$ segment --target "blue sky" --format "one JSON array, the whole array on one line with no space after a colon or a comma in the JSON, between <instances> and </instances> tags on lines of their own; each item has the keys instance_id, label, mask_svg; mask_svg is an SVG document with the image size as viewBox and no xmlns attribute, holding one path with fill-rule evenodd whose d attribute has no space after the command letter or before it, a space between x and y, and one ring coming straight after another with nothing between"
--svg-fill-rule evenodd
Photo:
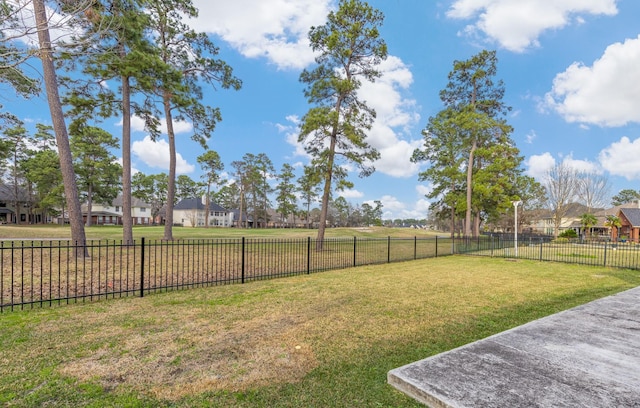
<instances>
[{"instance_id":1,"label":"blue sky","mask_svg":"<svg viewBox=\"0 0 640 408\"><path fill-rule=\"evenodd\" d=\"M466 60L483 49L498 50L498 77L504 80L506 88L505 100L513 109L508 120L515 130L512 137L524 158L525 172L541 181L548 167L563 161L578 169L602 173L610 179L612 195L625 188L639 189L640 167L640 3L636 0L441 0L372 0L368 3L386 15L381 33L388 45L389 57L381 66L384 75L374 84L364 84L360 95L379 113L368 141L383 154L372 177L362 179L352 172L353 189L342 193L352 204L382 200L385 218L425 217L429 203L424 196L430 187L417 181L417 173L425 167L408 162L412 151L421 145L421 132L428 120L442 108L438 93L445 85L454 60ZM309 26L323 24L335 0L193 0L201 16L191 24L198 30L208 32L243 83L241 91L209 90L203 102L221 108L223 118L208 145L219 153L227 170L246 153L267 153L278 171L285 162L299 168L309 160L297 142L297 123L309 108L298 80L301 69L313 66L313 55L307 44ZM167 171L168 151L165 139L152 143L142 129L137 129L132 147L134 169L150 174ZM180 123L178 136L179 172L198 180L201 174L195 158L204 151L190 139L190 123ZM27 103L4 91L0 103L27 122L50 123L44 95ZM107 120L101 127L119 136L121 118Z\"/></svg>"}]
</instances>

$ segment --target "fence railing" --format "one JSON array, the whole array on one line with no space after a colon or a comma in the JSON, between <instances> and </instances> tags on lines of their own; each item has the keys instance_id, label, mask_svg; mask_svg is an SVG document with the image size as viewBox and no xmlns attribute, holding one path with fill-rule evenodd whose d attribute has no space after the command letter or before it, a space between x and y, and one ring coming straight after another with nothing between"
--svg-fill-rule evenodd
<instances>
[{"instance_id":1,"label":"fence railing","mask_svg":"<svg viewBox=\"0 0 640 408\"><path fill-rule=\"evenodd\" d=\"M456 254L514 258L543 261L549 261L631 269L640 270L640 245L634 243L610 242L597 240L563 239L554 239L550 237L518 237L517 241L511 236L481 236L476 238L457 238L454 245Z\"/></svg>"},{"instance_id":2,"label":"fence railing","mask_svg":"<svg viewBox=\"0 0 640 408\"><path fill-rule=\"evenodd\" d=\"M453 244L450 238L354 238L324 238L322 251L316 250L316 240L310 238L294 239L271 239L251 238L166 241L142 239L131 244L114 241L90 241L80 244L64 241L0 241L0 312L21 309L128 296L142 296L155 292L207 286L230 284L297 275L370 264L377 264L449 255L453 254ZM88 256L77 257L77 252Z\"/></svg>"}]
</instances>

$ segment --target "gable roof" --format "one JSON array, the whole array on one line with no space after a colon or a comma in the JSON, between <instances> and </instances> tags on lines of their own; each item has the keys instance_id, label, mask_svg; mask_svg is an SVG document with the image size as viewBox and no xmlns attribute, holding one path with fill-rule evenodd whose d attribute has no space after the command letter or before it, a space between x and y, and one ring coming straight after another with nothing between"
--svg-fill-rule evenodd
<instances>
[{"instance_id":1,"label":"gable roof","mask_svg":"<svg viewBox=\"0 0 640 408\"><path fill-rule=\"evenodd\" d=\"M145 208L151 208L151 205L139 199L132 196L131 199L131 203L132 207ZM123 206L123 197L120 193L113 201L111 204L113 206Z\"/></svg>"},{"instance_id":2,"label":"gable roof","mask_svg":"<svg viewBox=\"0 0 640 408\"><path fill-rule=\"evenodd\" d=\"M198 198L187 198L189 199L184 199L180 201L174 206L174 210L191 210L195 209L204 211L206 209L206 205L202 201L202 199ZM223 212L227 212L229 211L214 202L210 202L209 211Z\"/></svg>"},{"instance_id":3,"label":"gable roof","mask_svg":"<svg viewBox=\"0 0 640 408\"><path fill-rule=\"evenodd\" d=\"M621 210L620 208L620 213L628 220L632 227L640 227L640 208L622 208Z\"/></svg>"},{"instance_id":4,"label":"gable roof","mask_svg":"<svg viewBox=\"0 0 640 408\"><path fill-rule=\"evenodd\" d=\"M594 215L599 216L617 215L620 211L621 209L626 208L631 209L636 208L640 208L640 203L636 201L632 201L632 202L625 203L620 205L605 209L602 210L595 213Z\"/></svg>"}]
</instances>

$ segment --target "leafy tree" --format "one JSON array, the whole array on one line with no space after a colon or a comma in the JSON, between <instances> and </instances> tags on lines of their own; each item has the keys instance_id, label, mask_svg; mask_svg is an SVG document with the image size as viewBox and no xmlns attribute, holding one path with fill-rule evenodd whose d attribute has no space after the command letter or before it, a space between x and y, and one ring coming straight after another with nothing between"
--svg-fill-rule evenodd
<instances>
[{"instance_id":1,"label":"leafy tree","mask_svg":"<svg viewBox=\"0 0 640 408\"><path fill-rule=\"evenodd\" d=\"M220 109L202 104L203 97L202 84L212 85L217 84L224 88L240 89L241 81L233 76L231 67L221 60L212 58L219 53L219 49L213 44L205 33L197 33L184 22L182 18L195 18L199 14L190 0L147 0L146 9L151 19L151 26L155 34L160 59L168 69L156 78L156 87L166 122L168 141L170 150L167 210L164 236L164 240L172 240L173 206L175 194L176 158L175 135L173 127L173 120L190 120L194 127L194 134L192 138L206 148L206 142L214 130L215 126L221 119Z\"/></svg>"},{"instance_id":2,"label":"leafy tree","mask_svg":"<svg viewBox=\"0 0 640 408\"><path fill-rule=\"evenodd\" d=\"M247 223L246 198L247 187L249 183L249 169L246 162L238 160L240 161L233 161L231 164L234 169L234 175L236 179L235 185L237 186L238 208L239 216L236 222L236 227L243 227L243 221L245 229L248 225Z\"/></svg>"},{"instance_id":3,"label":"leafy tree","mask_svg":"<svg viewBox=\"0 0 640 408\"><path fill-rule=\"evenodd\" d=\"M369 176L374 170L372 162L379 158L379 152L367 143L365 131L369 130L375 117L375 112L359 99L357 93L362 80L373 81L381 75L376 66L387 57L387 48L379 33L379 28L384 18L381 12L358 0L340 0L337 11L330 12L325 25L311 28L309 35L310 45L317 54L317 67L312 70L304 70L299 79L306 85L305 96L313 107L303 116L299 138L306 150L313 158L312 165L322 168L324 185L320 220L317 239L317 251L322 249L334 173L339 168L337 158L341 158L358 166L361 176Z\"/></svg>"},{"instance_id":4,"label":"leafy tree","mask_svg":"<svg viewBox=\"0 0 640 408\"><path fill-rule=\"evenodd\" d=\"M344 227L348 227L352 217L352 214L354 210L351 204L344 198L344 197L340 196L331 202L331 207L335 212L334 221L333 223L338 226Z\"/></svg>"},{"instance_id":5,"label":"leafy tree","mask_svg":"<svg viewBox=\"0 0 640 408\"><path fill-rule=\"evenodd\" d=\"M184 199L195 198L199 198L202 194L202 190L203 186L201 183L197 182L186 175L179 175L176 181L176 188L175 201L177 202Z\"/></svg>"},{"instance_id":6,"label":"leafy tree","mask_svg":"<svg viewBox=\"0 0 640 408\"><path fill-rule=\"evenodd\" d=\"M75 121L70 127L71 138L70 143L81 196L85 198L87 203L87 216L86 225L90 226L92 222L92 209L93 203L106 204L110 205L120 192L120 176L122 172L121 166L116 162L116 158L109 150L119 148L117 140L109 133L102 129L91 126L85 126Z\"/></svg>"},{"instance_id":7,"label":"leafy tree","mask_svg":"<svg viewBox=\"0 0 640 408\"><path fill-rule=\"evenodd\" d=\"M168 178L167 174L163 173L152 175L146 175L138 171L132 178L132 196L141 200L151 205L151 211L152 219L154 223L163 207L165 206L167 198Z\"/></svg>"},{"instance_id":8,"label":"leafy tree","mask_svg":"<svg viewBox=\"0 0 640 408\"><path fill-rule=\"evenodd\" d=\"M27 144L28 138L28 134L26 128L21 124L4 132L4 144L8 154L7 161L9 173L9 178L11 181L12 200L15 211L15 216L14 223L21 223L21 203L29 201L22 188L24 184L25 178L24 170L22 164L29 156L30 151Z\"/></svg>"},{"instance_id":9,"label":"leafy tree","mask_svg":"<svg viewBox=\"0 0 640 408\"><path fill-rule=\"evenodd\" d=\"M497 143L504 144L504 140L512 130L503 117L510 109L502 100L505 90L502 80L495 83L493 79L497 72L497 61L496 52L484 50L468 60L462 61L454 61L453 70L449 73L447 86L440 93L440 97L446 108L451 108L455 113L453 120L464 142L465 150L468 156L466 166L466 182L465 235L477 235L479 231L480 212L476 201L475 211L476 223L473 232L471 226L474 207L473 196L473 189L475 185L473 178L474 172L480 164L476 156L478 149L487 148Z\"/></svg>"},{"instance_id":10,"label":"leafy tree","mask_svg":"<svg viewBox=\"0 0 640 408\"><path fill-rule=\"evenodd\" d=\"M319 195L319 185L321 181L319 172L313 166L305 166L303 170L303 175L298 180L298 190L301 195L303 204L306 208L305 213L307 228L310 228L309 216L310 217L311 204L316 200Z\"/></svg>"},{"instance_id":11,"label":"leafy tree","mask_svg":"<svg viewBox=\"0 0 640 408\"><path fill-rule=\"evenodd\" d=\"M296 212L296 198L295 194L296 188L292 181L295 176L293 167L288 163L284 163L278 177L280 181L276 187L277 194L276 199L277 205L277 212L281 215L281 219L284 224L290 215L294 215Z\"/></svg>"},{"instance_id":12,"label":"leafy tree","mask_svg":"<svg viewBox=\"0 0 640 408\"><path fill-rule=\"evenodd\" d=\"M221 206L226 209L233 210L240 208L240 191L238 182L234 182L223 186L213 195L215 201Z\"/></svg>"},{"instance_id":13,"label":"leafy tree","mask_svg":"<svg viewBox=\"0 0 640 408\"><path fill-rule=\"evenodd\" d=\"M212 150L209 150L197 158L198 163L201 165L203 172L202 177L206 186L205 203L205 228L209 228L209 218L211 198L211 187L220 183L220 172L225 168L218 153Z\"/></svg>"},{"instance_id":14,"label":"leafy tree","mask_svg":"<svg viewBox=\"0 0 640 408\"><path fill-rule=\"evenodd\" d=\"M27 180L35 186L36 200L35 211L39 212L41 216L40 218L42 223L47 222L49 215L58 214L58 208L64 208L64 190L60 168L59 159L56 152L51 149L44 149L37 152L26 160L23 165Z\"/></svg>"},{"instance_id":15,"label":"leafy tree","mask_svg":"<svg viewBox=\"0 0 640 408\"><path fill-rule=\"evenodd\" d=\"M33 27L24 27L24 21L20 15L20 10L17 2L5 1L0 2L0 21L2 21L2 30L0 30L0 83L5 83L9 85L20 95L24 97L30 97L36 94L40 91L40 86L39 81L26 75L22 68L25 63L32 57L32 53L26 52L22 49L16 46L15 41L19 38L26 36L28 31L32 31ZM14 117L0 112L0 116L4 120L13 121Z\"/></svg>"},{"instance_id":16,"label":"leafy tree","mask_svg":"<svg viewBox=\"0 0 640 408\"><path fill-rule=\"evenodd\" d=\"M243 157L240 167L242 169L241 180L247 212L252 214L253 224L254 228L260 227L261 219L265 225L268 221L268 216L267 209L270 205L268 195L272 191L267 180L275 171L272 163L268 157L263 153L256 155L247 152Z\"/></svg>"},{"instance_id":17,"label":"leafy tree","mask_svg":"<svg viewBox=\"0 0 640 408\"><path fill-rule=\"evenodd\" d=\"M148 96L154 86L153 80L164 67L159 62L156 48L149 37L149 14L144 12L146 2L142 0L103 0L91 2L90 7L86 3L84 10L74 21L74 25L82 28L82 35L65 44L64 52L66 68L73 71L79 70L89 79L79 84L75 74L71 84L71 90L66 100L72 108L69 113L78 120L92 120L96 118L106 118L121 114L122 123L121 147L122 153L123 242L133 242L131 155L131 117L134 112L145 120L147 130L153 135L158 135L159 122L145 105L136 101L133 96L139 94ZM102 85L112 80L119 82L120 87L106 87Z\"/></svg>"},{"instance_id":18,"label":"leafy tree","mask_svg":"<svg viewBox=\"0 0 640 408\"><path fill-rule=\"evenodd\" d=\"M368 203L364 203L361 205L364 221L364 225L367 226L373 225L378 226L382 226L382 218L383 214L382 210L383 206L380 200L375 200L372 205Z\"/></svg>"},{"instance_id":19,"label":"leafy tree","mask_svg":"<svg viewBox=\"0 0 640 408\"><path fill-rule=\"evenodd\" d=\"M456 214L462 206L462 198L460 192L464 183L463 163L465 159L463 153L463 141L458 135L458 128L455 122L455 111L451 109L444 109L434 117L430 117L427 127L422 131L424 142L423 147L414 150L410 161L415 163L426 162L430 164L428 168L418 174L418 181L429 181L432 187L426 197L430 199L439 198L437 206L444 211L449 208L451 227L451 235L453 239L455 228Z\"/></svg>"},{"instance_id":20,"label":"leafy tree","mask_svg":"<svg viewBox=\"0 0 640 408\"><path fill-rule=\"evenodd\" d=\"M635 190L631 189L623 189L616 195L612 197L612 206L619 206L628 203L636 201L640 198L640 191Z\"/></svg>"},{"instance_id":21,"label":"leafy tree","mask_svg":"<svg viewBox=\"0 0 640 408\"><path fill-rule=\"evenodd\" d=\"M71 239L79 243L84 243L85 239L84 227L76 183L74 175L68 136L58 89L58 78L55 67L56 58L53 53L53 49L49 29L49 21L45 7L44 0L35 0L31 2L34 12L35 27L27 27L19 14L19 8L13 3L3 1L0 7L0 16L3 22L3 27L9 26L12 30L4 31L0 36L0 81L12 85L18 93L25 96L37 92L38 83L24 75L19 66L35 54L40 58L42 65L42 76L45 86L46 94L58 148L58 154L60 161L60 171L63 177L71 230ZM37 53L14 45L18 39L33 33L37 31L38 39ZM3 120L12 120L11 116L3 113L1 116ZM86 255L86 251L77 250L75 255L80 256ZM6 36L8 32L12 32L10 36Z\"/></svg>"}]
</instances>

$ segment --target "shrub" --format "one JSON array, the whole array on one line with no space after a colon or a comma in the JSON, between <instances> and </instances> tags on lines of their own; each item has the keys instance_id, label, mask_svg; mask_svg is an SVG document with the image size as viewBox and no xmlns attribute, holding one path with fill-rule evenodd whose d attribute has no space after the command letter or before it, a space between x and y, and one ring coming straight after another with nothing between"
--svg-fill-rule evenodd
<instances>
[{"instance_id":1,"label":"shrub","mask_svg":"<svg viewBox=\"0 0 640 408\"><path fill-rule=\"evenodd\" d=\"M558 237L567 238L577 238L578 236L575 230L571 229L567 229L558 235Z\"/></svg>"}]
</instances>

